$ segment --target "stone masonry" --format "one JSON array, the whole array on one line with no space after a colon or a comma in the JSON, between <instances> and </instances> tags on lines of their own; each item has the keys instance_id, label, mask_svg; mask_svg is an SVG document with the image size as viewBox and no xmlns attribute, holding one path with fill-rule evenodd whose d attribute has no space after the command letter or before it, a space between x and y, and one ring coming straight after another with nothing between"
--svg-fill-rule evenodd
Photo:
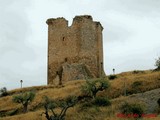
<instances>
[{"instance_id":1,"label":"stone masonry","mask_svg":"<svg viewBox=\"0 0 160 120\"><path fill-rule=\"evenodd\" d=\"M73 20L72 26L68 26L68 22L65 18L61 18L53 19L55 18L48 19L46 23L48 24L48 84L60 84L67 81L72 80L82 79L89 78L94 78L101 77L102 73L104 73L103 68L103 57L102 36L102 32L103 28L99 21L97 22L93 21L92 17L88 15L83 15L85 16L76 16Z\"/></svg>"}]
</instances>

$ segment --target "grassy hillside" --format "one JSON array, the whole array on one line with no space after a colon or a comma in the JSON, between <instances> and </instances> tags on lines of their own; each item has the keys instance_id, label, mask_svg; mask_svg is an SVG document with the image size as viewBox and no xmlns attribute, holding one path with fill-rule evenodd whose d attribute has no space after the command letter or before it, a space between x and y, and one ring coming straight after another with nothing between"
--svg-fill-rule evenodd
<instances>
[{"instance_id":1,"label":"grassy hillside","mask_svg":"<svg viewBox=\"0 0 160 120\"><path fill-rule=\"evenodd\" d=\"M111 99L112 105L108 107L97 107L93 106L86 109L82 107L82 103L80 102L75 106L67 111L66 119L69 120L116 120L121 119L116 117L116 114L119 113L119 107L121 103L130 99L133 98L132 100L138 102L138 101L143 102L147 104L147 101L143 100L143 97L145 100L145 94L149 94L144 92L156 89L156 93L157 93L158 90L160 93L160 89L156 88L160 88L160 72L144 71L133 71L129 72L118 74L116 79L112 80L110 80L111 87L105 91L100 92L99 91L98 96L108 97ZM42 103L43 101L43 96L47 95L49 97L56 100L61 100L65 98L70 95L81 96L83 95L80 90L81 85L85 84L85 80L78 80L76 81L72 81L68 82L62 86L39 86L20 89L17 89L10 91L8 96L0 98L0 120L46 120L44 115L41 115L44 111ZM12 100L13 96L23 92L29 91L31 90L35 90L36 92L36 96L34 100L29 106L29 112L25 114L23 114L20 110L22 106L19 104L13 103ZM9 116L12 115L11 113L15 112L15 109L17 109L16 114L17 115ZM129 96L124 97L125 86L126 86L126 94ZM156 120L160 119L160 117L155 117L157 118L153 118ZM157 96L159 95L155 94L155 90L152 94L153 94ZM138 97L134 96L135 93ZM158 97L154 99L156 101ZM146 120L147 118L143 119ZM59 111L59 109L56 110ZM141 94L136 94L139 93ZM140 98L142 99L137 99Z\"/></svg>"}]
</instances>

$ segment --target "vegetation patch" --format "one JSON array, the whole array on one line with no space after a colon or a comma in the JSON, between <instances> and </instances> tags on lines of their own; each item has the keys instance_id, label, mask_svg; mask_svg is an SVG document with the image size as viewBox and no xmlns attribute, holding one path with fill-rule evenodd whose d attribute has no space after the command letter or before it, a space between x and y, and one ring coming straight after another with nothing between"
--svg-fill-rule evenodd
<instances>
[{"instance_id":1,"label":"vegetation patch","mask_svg":"<svg viewBox=\"0 0 160 120\"><path fill-rule=\"evenodd\" d=\"M157 59L156 59L155 63L156 69L153 71L160 71L160 57Z\"/></svg>"},{"instance_id":2,"label":"vegetation patch","mask_svg":"<svg viewBox=\"0 0 160 120\"><path fill-rule=\"evenodd\" d=\"M65 120L66 113L68 109L69 108L74 106L77 102L77 98L74 96L68 96L65 100L57 102L48 98L46 95L44 98L44 107L45 111L44 113L47 120ZM61 108L61 112L59 113L57 113L54 111L57 107ZM49 112L50 110L52 114L50 116Z\"/></svg>"},{"instance_id":3,"label":"vegetation patch","mask_svg":"<svg viewBox=\"0 0 160 120\"><path fill-rule=\"evenodd\" d=\"M117 78L117 76L115 75L109 75L108 78L109 80L113 80Z\"/></svg>"},{"instance_id":4,"label":"vegetation patch","mask_svg":"<svg viewBox=\"0 0 160 120\"><path fill-rule=\"evenodd\" d=\"M8 92L6 87L4 87L0 89L0 97L3 97L8 95Z\"/></svg>"},{"instance_id":5,"label":"vegetation patch","mask_svg":"<svg viewBox=\"0 0 160 120\"><path fill-rule=\"evenodd\" d=\"M94 105L99 106L110 106L111 104L110 100L108 98L104 97L96 97L94 101L93 102Z\"/></svg>"},{"instance_id":6,"label":"vegetation patch","mask_svg":"<svg viewBox=\"0 0 160 120\"><path fill-rule=\"evenodd\" d=\"M110 85L108 81L109 80L104 80L100 79L102 80L86 80L86 83L85 84L81 86L81 90L83 94L90 96L94 99L99 91L103 91L107 89Z\"/></svg>"},{"instance_id":7,"label":"vegetation patch","mask_svg":"<svg viewBox=\"0 0 160 120\"><path fill-rule=\"evenodd\" d=\"M7 116L12 116L18 114L19 110L18 108L13 110L12 110L7 113L9 115Z\"/></svg>"},{"instance_id":8,"label":"vegetation patch","mask_svg":"<svg viewBox=\"0 0 160 120\"><path fill-rule=\"evenodd\" d=\"M2 120L9 120L14 119L16 120L21 119L26 120L30 119L39 120L39 119L46 120L45 115L44 113L41 117L42 112L45 113L44 105L42 97L45 95L49 96L49 97L55 101L57 105L56 106L65 101L68 95L69 96L72 92L72 95L74 95L78 97L78 102L74 108L69 108L66 113L65 118L71 120L69 119L75 120L79 119L81 120L85 119L92 120L103 120L104 118L110 120L116 120L115 115L118 112L120 104L119 103L126 101L129 99L134 98L131 96L123 97L124 93L124 82L126 86L126 91L131 93L132 94L137 93L137 91L132 91L135 89L140 89L142 93L143 92L151 90L158 88L160 88L160 81L159 83L160 75L160 71L153 72L151 71L145 71L145 74L133 74L132 72L128 72L117 75L118 77L115 81L111 81L103 80L101 81L106 81L110 84L106 89L100 90L96 93L95 97L93 97L93 92L94 91L101 87L104 88L103 85L98 82L94 82L102 79L97 79L87 80L92 87L84 87L87 88L91 88L88 90L92 92L82 92L80 88L83 88L80 86L84 86L87 84L85 80L70 81L64 84L64 87L48 86L40 86L20 89L12 90L13 91L8 91L9 95L2 97L0 97L0 116ZM16 104L12 102L13 96L16 96L21 95L34 89L35 87L36 91L36 96L32 102L28 105L28 109L29 108L27 113L23 114L23 105L21 104ZM109 106L102 107L104 106L106 101L102 100L98 100L97 104L96 106L95 101L100 95L103 100L107 97L112 100L112 104ZM58 116L63 108L59 106L52 110L57 114ZM144 92L144 94L132 95L139 98L141 95L144 96L145 94ZM51 110L49 108L48 110L49 116L53 115ZM158 105L155 101L155 103L158 109ZM159 99L155 98L156 102ZM13 109L18 108L18 111ZM115 100L112 98L117 98ZM156 108L153 109L157 110Z\"/></svg>"},{"instance_id":9,"label":"vegetation patch","mask_svg":"<svg viewBox=\"0 0 160 120\"><path fill-rule=\"evenodd\" d=\"M145 71L139 70L135 70L131 73L135 74L139 74L142 73L140 74L145 73Z\"/></svg>"},{"instance_id":10,"label":"vegetation patch","mask_svg":"<svg viewBox=\"0 0 160 120\"><path fill-rule=\"evenodd\" d=\"M88 108L93 107L93 103L91 102L84 102L80 104L78 110L79 111L89 110L88 109Z\"/></svg>"},{"instance_id":11,"label":"vegetation patch","mask_svg":"<svg viewBox=\"0 0 160 120\"><path fill-rule=\"evenodd\" d=\"M145 105L141 103L136 102L132 103L128 102L123 103L120 107L120 109L121 113L127 116L130 115L137 115L134 117L139 117L137 118L141 117L142 117L142 116L145 112Z\"/></svg>"},{"instance_id":12,"label":"vegetation patch","mask_svg":"<svg viewBox=\"0 0 160 120\"><path fill-rule=\"evenodd\" d=\"M13 100L12 98L13 102L22 104L23 106L23 112L26 113L27 112L29 103L32 102L35 97L35 93L33 92L25 92L27 93L23 93L19 95L15 96L13 96Z\"/></svg>"}]
</instances>

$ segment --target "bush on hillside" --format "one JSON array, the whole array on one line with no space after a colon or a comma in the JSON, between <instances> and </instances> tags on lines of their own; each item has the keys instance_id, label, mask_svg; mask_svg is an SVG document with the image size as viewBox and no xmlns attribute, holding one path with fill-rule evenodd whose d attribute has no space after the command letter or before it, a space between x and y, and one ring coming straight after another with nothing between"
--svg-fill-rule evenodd
<instances>
[{"instance_id":1,"label":"bush on hillside","mask_svg":"<svg viewBox=\"0 0 160 120\"><path fill-rule=\"evenodd\" d=\"M12 110L7 113L9 116L12 116L17 114L19 110L18 108L13 110Z\"/></svg>"},{"instance_id":2,"label":"bush on hillside","mask_svg":"<svg viewBox=\"0 0 160 120\"><path fill-rule=\"evenodd\" d=\"M156 58L155 66L158 67L154 70L160 70L160 57L157 59Z\"/></svg>"},{"instance_id":3,"label":"bush on hillside","mask_svg":"<svg viewBox=\"0 0 160 120\"><path fill-rule=\"evenodd\" d=\"M137 115L134 117L142 117L143 113L144 115L145 110L145 106L143 104L139 103L133 103L125 102L125 103L121 105L120 110L121 112L127 116L130 115Z\"/></svg>"},{"instance_id":4,"label":"bush on hillside","mask_svg":"<svg viewBox=\"0 0 160 120\"><path fill-rule=\"evenodd\" d=\"M88 109L89 107L93 107L93 103L90 101L89 103L88 101L86 102L81 103L79 107L79 111L83 111Z\"/></svg>"},{"instance_id":5,"label":"bush on hillside","mask_svg":"<svg viewBox=\"0 0 160 120\"><path fill-rule=\"evenodd\" d=\"M109 80L113 80L117 78L117 76L115 75L109 75L108 78Z\"/></svg>"},{"instance_id":6,"label":"bush on hillside","mask_svg":"<svg viewBox=\"0 0 160 120\"><path fill-rule=\"evenodd\" d=\"M8 94L7 88L5 87L4 87L0 89L0 97L7 96Z\"/></svg>"},{"instance_id":7,"label":"bush on hillside","mask_svg":"<svg viewBox=\"0 0 160 120\"><path fill-rule=\"evenodd\" d=\"M96 97L93 103L95 104L93 105L102 106L107 106L111 105L111 103L108 98L102 97Z\"/></svg>"},{"instance_id":8,"label":"bush on hillside","mask_svg":"<svg viewBox=\"0 0 160 120\"><path fill-rule=\"evenodd\" d=\"M135 88L142 85L143 82L141 81L136 81L134 82L133 82L131 86L133 87L131 88Z\"/></svg>"},{"instance_id":9,"label":"bush on hillside","mask_svg":"<svg viewBox=\"0 0 160 120\"><path fill-rule=\"evenodd\" d=\"M145 73L144 71L140 70L134 70L132 73L134 74Z\"/></svg>"},{"instance_id":10,"label":"bush on hillside","mask_svg":"<svg viewBox=\"0 0 160 120\"><path fill-rule=\"evenodd\" d=\"M135 93L139 93L143 91L141 91L141 85L142 87L143 83L142 81L136 81L131 84L131 88L132 88L130 92L131 94Z\"/></svg>"},{"instance_id":11,"label":"bush on hillside","mask_svg":"<svg viewBox=\"0 0 160 120\"><path fill-rule=\"evenodd\" d=\"M81 111L88 110L88 108L96 108L97 110L97 107L102 106L100 107L105 106L110 106L111 104L110 100L108 98L104 97L96 97L96 98L89 101L86 101L80 104L79 109Z\"/></svg>"}]
</instances>

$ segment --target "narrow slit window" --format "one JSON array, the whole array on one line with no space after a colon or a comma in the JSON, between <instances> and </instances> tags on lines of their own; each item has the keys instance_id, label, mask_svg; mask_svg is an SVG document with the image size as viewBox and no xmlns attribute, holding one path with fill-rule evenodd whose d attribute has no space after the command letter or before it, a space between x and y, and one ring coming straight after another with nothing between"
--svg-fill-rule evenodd
<instances>
[{"instance_id":1,"label":"narrow slit window","mask_svg":"<svg viewBox=\"0 0 160 120\"><path fill-rule=\"evenodd\" d=\"M65 37L63 37L63 42L65 39Z\"/></svg>"},{"instance_id":2,"label":"narrow slit window","mask_svg":"<svg viewBox=\"0 0 160 120\"><path fill-rule=\"evenodd\" d=\"M69 61L67 60L69 59L65 58L65 62Z\"/></svg>"}]
</instances>

